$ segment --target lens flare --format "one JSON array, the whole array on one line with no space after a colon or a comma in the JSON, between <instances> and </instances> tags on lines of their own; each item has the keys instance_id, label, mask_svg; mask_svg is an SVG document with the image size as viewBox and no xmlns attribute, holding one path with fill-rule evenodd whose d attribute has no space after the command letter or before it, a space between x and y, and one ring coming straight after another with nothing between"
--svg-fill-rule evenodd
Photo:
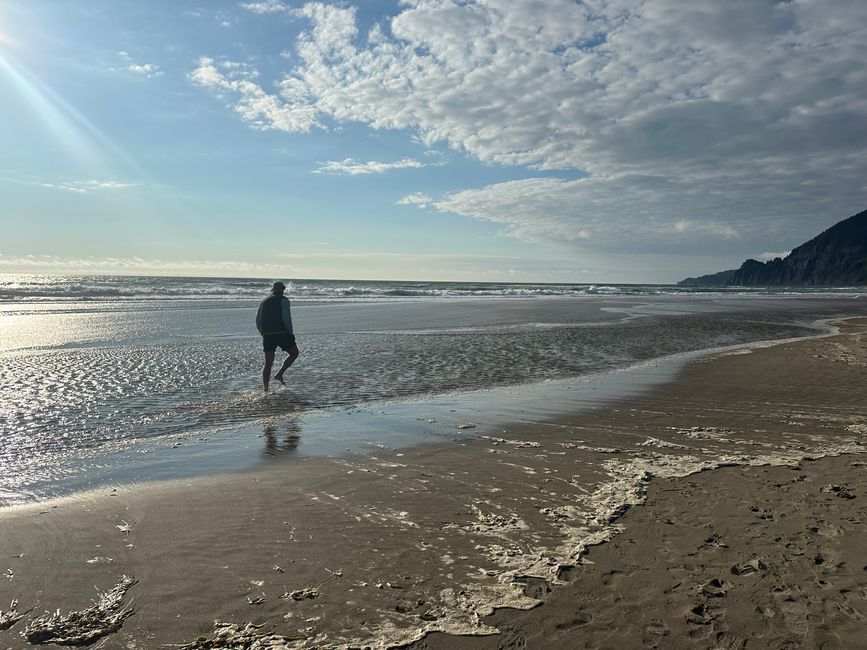
<instances>
[{"instance_id":1,"label":"lens flare","mask_svg":"<svg viewBox=\"0 0 867 650\"><path fill-rule=\"evenodd\" d=\"M112 170L119 161L139 178L144 174L134 160L71 104L10 55L7 51L0 51L0 78L9 80L20 96L31 108L34 114L55 139L73 159L104 174Z\"/></svg>"}]
</instances>

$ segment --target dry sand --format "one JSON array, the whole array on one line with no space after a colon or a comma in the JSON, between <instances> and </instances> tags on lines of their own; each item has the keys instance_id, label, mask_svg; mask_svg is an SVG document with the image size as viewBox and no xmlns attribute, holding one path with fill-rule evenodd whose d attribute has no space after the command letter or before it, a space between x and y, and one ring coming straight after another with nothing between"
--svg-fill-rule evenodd
<instances>
[{"instance_id":1,"label":"dry sand","mask_svg":"<svg viewBox=\"0 0 867 650\"><path fill-rule=\"evenodd\" d=\"M863 544L867 476L863 465L867 428L864 400L867 369L867 322L849 320L839 336L788 343L692 363L673 383L578 419L520 424L458 443L340 459L308 459L265 471L91 493L0 512L0 611L18 599L17 611L34 610L0 633L0 648L31 647L20 634L38 613L82 610L126 575L136 579L122 601L133 613L100 642L104 648L154 648L212 635L214 618L243 626L250 621L283 638L285 647L383 647L402 642L413 648L480 647L865 647L867 603L867 545Z\"/></svg>"}]
</instances>

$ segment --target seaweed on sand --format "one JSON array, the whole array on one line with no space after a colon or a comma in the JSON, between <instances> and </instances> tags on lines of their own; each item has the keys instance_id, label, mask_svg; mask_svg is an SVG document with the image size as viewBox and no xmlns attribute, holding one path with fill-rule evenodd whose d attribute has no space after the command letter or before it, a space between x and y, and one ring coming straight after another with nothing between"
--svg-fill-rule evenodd
<instances>
[{"instance_id":1,"label":"seaweed on sand","mask_svg":"<svg viewBox=\"0 0 867 650\"><path fill-rule=\"evenodd\" d=\"M173 646L183 650L288 650L295 641L307 640L307 636L301 635L289 637L273 634L268 634L261 631L262 626L249 623L243 625L214 621L214 630L211 638L201 637L188 644Z\"/></svg>"},{"instance_id":2,"label":"seaweed on sand","mask_svg":"<svg viewBox=\"0 0 867 650\"><path fill-rule=\"evenodd\" d=\"M31 610L27 610L20 613L17 608L19 600L15 599L11 601L9 609L5 611L0 610L0 630L6 630L13 626L16 623Z\"/></svg>"},{"instance_id":3,"label":"seaweed on sand","mask_svg":"<svg viewBox=\"0 0 867 650\"><path fill-rule=\"evenodd\" d=\"M89 643L101 637L119 630L125 619L133 613L133 607L121 607L126 591L138 582L133 578L125 576L109 591L102 592L97 589L100 598L86 609L62 614L59 609L55 612L30 620L22 634L32 644L51 643L62 645L81 645Z\"/></svg>"}]
</instances>

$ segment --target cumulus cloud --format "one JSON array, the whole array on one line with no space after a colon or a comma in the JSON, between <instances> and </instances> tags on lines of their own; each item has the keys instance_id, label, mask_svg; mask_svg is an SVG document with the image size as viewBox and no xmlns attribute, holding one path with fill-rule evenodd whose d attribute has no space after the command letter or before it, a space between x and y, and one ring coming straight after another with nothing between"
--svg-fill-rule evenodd
<instances>
[{"instance_id":1,"label":"cumulus cloud","mask_svg":"<svg viewBox=\"0 0 867 650\"><path fill-rule=\"evenodd\" d=\"M158 65L154 64L134 64L127 67L127 70L134 73L150 77L153 76L158 76L162 74L162 72Z\"/></svg>"},{"instance_id":2,"label":"cumulus cloud","mask_svg":"<svg viewBox=\"0 0 867 650\"><path fill-rule=\"evenodd\" d=\"M191 76L195 82L225 94L240 116L256 128L301 133L334 122L359 122L375 129L411 130L425 144L441 143L486 162L544 170L568 170L590 178L568 181L534 177L455 193L436 202L436 208L504 224L508 234L545 241L577 241L622 228L635 236L724 238L779 235L780 219L789 219L789 232L824 226L863 207L867 194L863 153L867 142L867 6L857 0L779 2L772 0L693 1L663 0L403 0L397 14L367 30L360 27L355 7L310 2L294 9L274 0L244 4L255 13L285 13L304 23L285 73L267 91L250 70L233 71L205 57ZM524 190L527 207L518 205Z\"/></svg>"},{"instance_id":3,"label":"cumulus cloud","mask_svg":"<svg viewBox=\"0 0 867 650\"><path fill-rule=\"evenodd\" d=\"M136 62L128 52L124 51L118 52L118 56L126 62L125 70L136 74L148 77L162 76L163 72L158 64L147 63L141 64Z\"/></svg>"},{"instance_id":4,"label":"cumulus cloud","mask_svg":"<svg viewBox=\"0 0 867 650\"><path fill-rule=\"evenodd\" d=\"M318 168L313 173L332 174L361 175L365 174L382 173L396 169L405 169L409 168L416 169L425 167L426 165L416 160L407 158L392 162L387 162L369 161L365 162L357 161L351 158L347 158L341 161L328 161Z\"/></svg>"},{"instance_id":5,"label":"cumulus cloud","mask_svg":"<svg viewBox=\"0 0 867 650\"><path fill-rule=\"evenodd\" d=\"M266 92L258 82L258 73L237 62L226 60L218 62L208 57L200 57L197 68L188 76L195 84L221 92L230 93L235 97L233 108L245 121L255 128L262 130L274 129L291 132L306 132L320 124L317 117L318 112L313 104L304 87L289 80L282 82L282 98Z\"/></svg>"}]
</instances>

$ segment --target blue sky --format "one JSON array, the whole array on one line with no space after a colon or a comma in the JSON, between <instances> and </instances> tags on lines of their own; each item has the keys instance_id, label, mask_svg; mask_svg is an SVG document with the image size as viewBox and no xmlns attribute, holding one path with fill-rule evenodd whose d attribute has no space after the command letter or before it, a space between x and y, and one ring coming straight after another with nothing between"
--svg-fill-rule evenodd
<instances>
[{"instance_id":1,"label":"blue sky","mask_svg":"<svg viewBox=\"0 0 867 650\"><path fill-rule=\"evenodd\" d=\"M304 3L273 0L242 2L123 1L59 2L0 0L0 271L146 273L350 278L618 282L668 281L738 265L745 258L779 254L866 206L867 10L864 2L676 2L672 0L513 0Z\"/></svg>"}]
</instances>

